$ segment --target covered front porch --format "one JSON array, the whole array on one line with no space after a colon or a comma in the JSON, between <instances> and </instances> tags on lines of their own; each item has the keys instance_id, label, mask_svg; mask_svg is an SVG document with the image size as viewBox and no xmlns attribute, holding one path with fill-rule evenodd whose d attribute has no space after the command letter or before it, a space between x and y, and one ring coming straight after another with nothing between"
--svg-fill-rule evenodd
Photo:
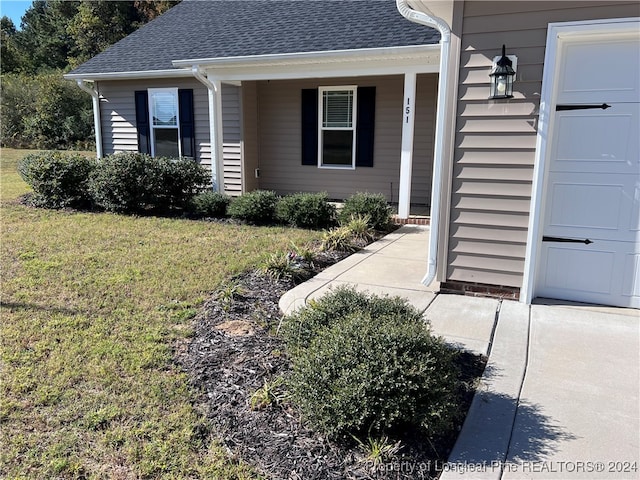
<instances>
[{"instance_id":1,"label":"covered front porch","mask_svg":"<svg viewBox=\"0 0 640 480\"><path fill-rule=\"evenodd\" d=\"M436 107L440 45L426 45L380 49L262 56L228 59L196 59L173 62L178 67L190 67L195 75L209 90L209 119L212 142L212 159L214 186L221 191L225 184L225 161L223 147L227 134L223 129L221 83L232 84L239 89L240 168L241 192L267 188L280 194L326 191L331 199L343 199L359 191L380 193L397 206L397 218L407 219L411 213L411 204L430 206L433 174ZM340 135L348 140L339 146L353 151L353 159L337 164L326 161L326 139L336 137L332 130L341 130ZM331 111L326 92L349 93L349 107L338 106L343 110ZM316 90L316 111L305 113L305 95ZM336 113L348 119L332 125L327 119ZM362 160L364 150L371 150L369 159ZM366 123L370 131L362 133L361 126ZM368 136L369 146L362 139ZM316 122L310 126L309 118Z\"/></svg>"}]
</instances>

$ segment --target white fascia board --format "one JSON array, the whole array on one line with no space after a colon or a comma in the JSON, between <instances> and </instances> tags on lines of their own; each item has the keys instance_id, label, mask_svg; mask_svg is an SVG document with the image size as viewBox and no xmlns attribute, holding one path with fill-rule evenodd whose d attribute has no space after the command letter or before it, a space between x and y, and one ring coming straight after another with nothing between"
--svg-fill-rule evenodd
<instances>
[{"instance_id":1,"label":"white fascia board","mask_svg":"<svg viewBox=\"0 0 640 480\"><path fill-rule=\"evenodd\" d=\"M257 65L261 66L280 65L291 63L302 64L343 61L351 61L360 59L379 59L392 57L401 58L418 58L423 54L433 52L439 52L440 48L439 44L423 45L345 50L338 50L259 55L247 56L203 58L176 60L172 62L175 67L189 67L195 64L205 67L226 65L241 66Z\"/></svg>"},{"instance_id":2,"label":"white fascia board","mask_svg":"<svg viewBox=\"0 0 640 480\"><path fill-rule=\"evenodd\" d=\"M318 78L355 77L381 75L398 75L408 73L435 73L439 71L438 65L408 63L404 65L387 65L379 63L366 65L360 65L352 63L347 65L307 65L304 69L299 66L293 67L260 67L223 69L208 67L203 67L210 75L224 82L260 80L276 80Z\"/></svg>"},{"instance_id":3,"label":"white fascia board","mask_svg":"<svg viewBox=\"0 0 640 480\"><path fill-rule=\"evenodd\" d=\"M346 77L401 74L409 72L422 73L437 73L439 69L440 45L423 46L382 49L356 50L337 52L319 52L307 54L292 54L216 59L198 59L174 61L175 66L191 67L196 65L205 70L214 77L223 81L271 80L286 79Z\"/></svg>"},{"instance_id":4,"label":"white fascia board","mask_svg":"<svg viewBox=\"0 0 640 480\"><path fill-rule=\"evenodd\" d=\"M116 80L139 79L166 78L175 78L192 77L193 75L190 70L178 69L167 69L163 70L138 71L132 72L113 72L65 74L62 78L73 80L85 80L89 81L96 80Z\"/></svg>"}]
</instances>

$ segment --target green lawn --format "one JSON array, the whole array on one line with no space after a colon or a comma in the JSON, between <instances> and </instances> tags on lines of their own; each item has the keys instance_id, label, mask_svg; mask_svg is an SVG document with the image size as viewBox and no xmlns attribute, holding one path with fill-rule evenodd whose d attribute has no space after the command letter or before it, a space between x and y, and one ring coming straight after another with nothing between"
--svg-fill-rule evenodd
<instances>
[{"instance_id":1,"label":"green lawn","mask_svg":"<svg viewBox=\"0 0 640 480\"><path fill-rule=\"evenodd\" d=\"M15 171L17 161L26 151L3 149L0 154L0 183L2 303L0 321L0 476L6 478L254 478L251 468L229 459L209 433L202 413L193 406L196 394L188 389L186 376L173 361L174 346L191 335L191 320L205 297L229 277L258 263L265 254L295 243L302 246L320 235L302 230L221 225L205 222L160 218L140 218L102 213L80 213L34 209L19 205L14 199L28 190Z\"/></svg>"}]
</instances>

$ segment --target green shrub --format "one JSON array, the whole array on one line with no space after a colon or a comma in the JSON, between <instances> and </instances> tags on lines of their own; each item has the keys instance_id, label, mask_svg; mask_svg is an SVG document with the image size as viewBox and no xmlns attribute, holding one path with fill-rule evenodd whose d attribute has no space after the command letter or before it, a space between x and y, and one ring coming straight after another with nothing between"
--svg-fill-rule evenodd
<instances>
[{"instance_id":1,"label":"green shrub","mask_svg":"<svg viewBox=\"0 0 640 480\"><path fill-rule=\"evenodd\" d=\"M332 326L333 321L357 313L370 314L373 318L392 316L399 316L407 319L415 323L423 323L422 313L409 304L406 300L396 297L381 297L359 292L351 287L339 287L319 299L309 301L308 306L293 313L282 320L280 331L290 348L294 350L308 347L313 337L322 330Z\"/></svg>"},{"instance_id":2,"label":"green shrub","mask_svg":"<svg viewBox=\"0 0 640 480\"><path fill-rule=\"evenodd\" d=\"M228 208L228 214L233 218L256 224L269 224L275 222L275 213L278 197L273 191L258 190L246 193L232 200Z\"/></svg>"},{"instance_id":3,"label":"green shrub","mask_svg":"<svg viewBox=\"0 0 640 480\"><path fill-rule=\"evenodd\" d=\"M203 166L188 158L173 159L165 158L154 158L158 163L161 172L160 176L161 180L160 189L157 193L158 198L156 201L157 207L162 209L181 208L181 209L188 208L194 196L205 189L211 183L210 174Z\"/></svg>"},{"instance_id":4,"label":"green shrub","mask_svg":"<svg viewBox=\"0 0 640 480\"><path fill-rule=\"evenodd\" d=\"M89 177L96 166L96 161L77 153L55 152L40 152L28 154L18 163L18 171L22 178L34 191L33 202L37 205L50 208L56 208L71 207L82 208L90 205L91 199L88 188Z\"/></svg>"},{"instance_id":5,"label":"green shrub","mask_svg":"<svg viewBox=\"0 0 640 480\"><path fill-rule=\"evenodd\" d=\"M99 169L95 171L90 182L90 191L96 203L103 208L109 211L120 212L137 212L154 205L154 193L160 189L161 179L161 172L155 159L145 154L125 152L107 156L101 160Z\"/></svg>"},{"instance_id":6,"label":"green shrub","mask_svg":"<svg viewBox=\"0 0 640 480\"><path fill-rule=\"evenodd\" d=\"M429 435L438 435L450 428L457 413L456 402L458 383L458 372L454 363L454 354L440 338L431 335L425 323L416 319L417 312L403 313L372 314L366 306L362 311L347 307L348 313L330 317L331 322L323 328L317 328L307 347L295 350L293 357L293 371L289 386L293 401L312 426L332 438L341 439L357 436L392 433L409 428L425 429ZM391 310L399 304L391 302ZM380 299L373 301L379 305Z\"/></svg>"},{"instance_id":7,"label":"green shrub","mask_svg":"<svg viewBox=\"0 0 640 480\"><path fill-rule=\"evenodd\" d=\"M292 226L302 228L319 229L331 226L335 220L335 206L328 202L327 193L298 193L280 199L276 207L276 215L277 219Z\"/></svg>"},{"instance_id":8,"label":"green shrub","mask_svg":"<svg viewBox=\"0 0 640 480\"><path fill-rule=\"evenodd\" d=\"M203 167L188 159L180 159L154 158L148 155L134 152L126 152L108 156L101 160L90 181L90 190L95 202L107 211L135 213L152 210L165 210L187 206L195 194L202 189L208 180L208 176Z\"/></svg>"},{"instance_id":9,"label":"green shrub","mask_svg":"<svg viewBox=\"0 0 640 480\"><path fill-rule=\"evenodd\" d=\"M368 216L370 227L376 230L387 230L391 221L391 210L383 194L361 193L357 193L345 200L343 207L339 213L339 220L342 225L349 222L353 216Z\"/></svg>"},{"instance_id":10,"label":"green shrub","mask_svg":"<svg viewBox=\"0 0 640 480\"><path fill-rule=\"evenodd\" d=\"M231 200L229 196L218 192L208 191L197 194L193 197L189 206L190 212L199 217L208 217L221 218L226 216L227 208Z\"/></svg>"}]
</instances>

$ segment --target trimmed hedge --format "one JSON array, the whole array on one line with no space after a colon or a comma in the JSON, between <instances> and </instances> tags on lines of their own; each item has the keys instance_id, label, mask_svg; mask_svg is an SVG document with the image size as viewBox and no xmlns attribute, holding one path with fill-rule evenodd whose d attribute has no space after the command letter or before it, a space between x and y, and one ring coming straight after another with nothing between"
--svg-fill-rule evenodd
<instances>
[{"instance_id":1,"label":"trimmed hedge","mask_svg":"<svg viewBox=\"0 0 640 480\"><path fill-rule=\"evenodd\" d=\"M99 166L91 177L89 187L96 204L108 211L132 213L139 213L147 211L164 211L187 206L195 194L202 190L209 180L209 176L204 168L190 159L173 159L153 157L146 154L127 152L108 156L101 160Z\"/></svg>"},{"instance_id":2,"label":"trimmed hedge","mask_svg":"<svg viewBox=\"0 0 640 480\"><path fill-rule=\"evenodd\" d=\"M50 208L62 208L66 207L85 208L91 205L91 197L88 186L89 177L96 167L96 161L77 153L48 151L28 154L18 163L18 171L23 180L34 190L33 203L38 206Z\"/></svg>"},{"instance_id":3,"label":"trimmed hedge","mask_svg":"<svg viewBox=\"0 0 640 480\"><path fill-rule=\"evenodd\" d=\"M328 200L327 193L298 193L281 198L278 202L276 208L276 218L282 222L299 228L320 229L329 227L335 223L336 208Z\"/></svg>"},{"instance_id":4,"label":"trimmed hedge","mask_svg":"<svg viewBox=\"0 0 640 480\"><path fill-rule=\"evenodd\" d=\"M417 323L423 323L422 313L399 297L381 297L360 292L350 287L339 287L319 299L310 301L307 307L300 309L283 319L280 330L289 348L295 350L307 348L318 332L329 327L338 319L346 317L354 313L363 313L375 317L400 316Z\"/></svg>"},{"instance_id":5,"label":"trimmed hedge","mask_svg":"<svg viewBox=\"0 0 640 480\"><path fill-rule=\"evenodd\" d=\"M231 199L229 196L218 192L208 191L197 194L193 197L188 208L190 213L191 213L197 217L203 217L222 218L226 216L226 211Z\"/></svg>"},{"instance_id":6,"label":"trimmed hedge","mask_svg":"<svg viewBox=\"0 0 640 480\"><path fill-rule=\"evenodd\" d=\"M256 224L269 224L274 222L276 218L276 207L279 198L274 191L259 190L245 193L233 199L230 204L227 210L228 214L233 218Z\"/></svg>"},{"instance_id":7,"label":"trimmed hedge","mask_svg":"<svg viewBox=\"0 0 640 480\"><path fill-rule=\"evenodd\" d=\"M340 289L311 305L288 321L289 327L284 336L290 340L293 370L289 385L293 401L313 427L334 439L348 439L352 436L366 436L398 432L408 428L424 429L430 435L442 434L451 427L457 414L457 394L459 373L454 363L454 352L438 337L433 336L417 311L402 300L360 294L351 289Z\"/></svg>"},{"instance_id":8,"label":"trimmed hedge","mask_svg":"<svg viewBox=\"0 0 640 480\"><path fill-rule=\"evenodd\" d=\"M370 227L376 230L382 231L387 230L391 222L391 210L383 194L364 193L359 192L346 199L338 217L341 224L348 223L352 217L368 217Z\"/></svg>"}]
</instances>

